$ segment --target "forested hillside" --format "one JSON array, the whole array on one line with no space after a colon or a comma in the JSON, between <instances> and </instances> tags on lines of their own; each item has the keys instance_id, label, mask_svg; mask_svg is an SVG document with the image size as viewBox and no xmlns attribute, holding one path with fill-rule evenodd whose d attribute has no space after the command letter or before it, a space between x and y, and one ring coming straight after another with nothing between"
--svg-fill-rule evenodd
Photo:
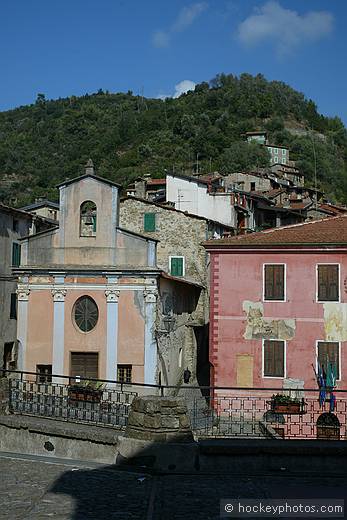
<instances>
[{"instance_id":1,"label":"forested hillside","mask_svg":"<svg viewBox=\"0 0 347 520\"><path fill-rule=\"evenodd\" d=\"M27 204L42 195L57 200L56 183L83 173L83 166L90 156L93 160L98 173L125 185L146 172L158 177L163 176L165 169L191 173L198 163L199 171L207 172L217 170L224 172L246 169L256 165L266 165L269 158L262 147L245 144L241 135L247 131L267 129L271 144L287 145L291 151L290 159L296 160L305 175L307 184L313 184L315 166L314 155L315 151L318 185L334 200L347 203L347 132L339 118L326 118L318 113L315 103L282 82L274 81L270 82L260 75L243 74L239 77L221 74L208 83L204 82L196 86L195 90L175 99L149 99L134 95L130 92L114 94L100 90L94 94L47 101L42 93L38 95L35 104L0 113L0 201L18 205Z\"/></svg>"}]
</instances>

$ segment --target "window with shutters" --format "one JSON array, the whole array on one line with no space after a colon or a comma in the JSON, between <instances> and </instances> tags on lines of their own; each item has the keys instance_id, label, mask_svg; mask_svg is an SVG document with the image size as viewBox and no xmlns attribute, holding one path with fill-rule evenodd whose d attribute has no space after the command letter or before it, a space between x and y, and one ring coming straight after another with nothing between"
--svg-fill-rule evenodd
<instances>
[{"instance_id":1,"label":"window with shutters","mask_svg":"<svg viewBox=\"0 0 347 520\"><path fill-rule=\"evenodd\" d=\"M317 267L317 301L321 302L330 301L339 301L340 296L339 291L339 264L318 264Z\"/></svg>"},{"instance_id":2,"label":"window with shutters","mask_svg":"<svg viewBox=\"0 0 347 520\"><path fill-rule=\"evenodd\" d=\"M317 341L317 359L318 363L323 369L327 374L327 370L331 368L332 364L334 368L334 372L336 369L336 378L340 380L340 350L338 342L329 342Z\"/></svg>"},{"instance_id":3,"label":"window with shutters","mask_svg":"<svg viewBox=\"0 0 347 520\"><path fill-rule=\"evenodd\" d=\"M98 379L98 353L72 352L71 355L71 364L70 375L77 378L81 377L89 379Z\"/></svg>"},{"instance_id":4,"label":"window with shutters","mask_svg":"<svg viewBox=\"0 0 347 520\"><path fill-rule=\"evenodd\" d=\"M170 256L170 274L173 276L184 276L185 274L185 266L184 257L182 256Z\"/></svg>"},{"instance_id":5,"label":"window with shutters","mask_svg":"<svg viewBox=\"0 0 347 520\"><path fill-rule=\"evenodd\" d=\"M10 319L17 319L17 294L15 293L11 293L10 312Z\"/></svg>"},{"instance_id":6,"label":"window with shutters","mask_svg":"<svg viewBox=\"0 0 347 520\"><path fill-rule=\"evenodd\" d=\"M21 245L15 242L12 245L12 266L17 267L20 265L21 259Z\"/></svg>"},{"instance_id":7,"label":"window with shutters","mask_svg":"<svg viewBox=\"0 0 347 520\"><path fill-rule=\"evenodd\" d=\"M156 231L156 214L152 212L150 213L144 213L144 231L148 232L152 232Z\"/></svg>"},{"instance_id":8,"label":"window with shutters","mask_svg":"<svg viewBox=\"0 0 347 520\"><path fill-rule=\"evenodd\" d=\"M132 365L124 365L118 364L117 367L117 380L118 382L127 383L131 383L132 381Z\"/></svg>"},{"instance_id":9,"label":"window with shutters","mask_svg":"<svg viewBox=\"0 0 347 520\"><path fill-rule=\"evenodd\" d=\"M285 376L285 342L281 340L263 340L263 377L284 378Z\"/></svg>"},{"instance_id":10,"label":"window with shutters","mask_svg":"<svg viewBox=\"0 0 347 520\"><path fill-rule=\"evenodd\" d=\"M285 301L285 264L264 264L263 277L263 293L265 301Z\"/></svg>"}]
</instances>

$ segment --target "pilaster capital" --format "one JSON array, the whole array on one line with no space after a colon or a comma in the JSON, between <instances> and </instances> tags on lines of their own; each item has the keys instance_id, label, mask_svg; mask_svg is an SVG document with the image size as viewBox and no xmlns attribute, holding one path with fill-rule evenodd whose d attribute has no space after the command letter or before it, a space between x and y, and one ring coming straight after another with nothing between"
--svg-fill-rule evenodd
<instances>
[{"instance_id":1,"label":"pilaster capital","mask_svg":"<svg viewBox=\"0 0 347 520\"><path fill-rule=\"evenodd\" d=\"M54 303L55 302L64 302L66 294L67 293L66 289L58 288L56 288L51 290L52 295Z\"/></svg>"},{"instance_id":2,"label":"pilaster capital","mask_svg":"<svg viewBox=\"0 0 347 520\"><path fill-rule=\"evenodd\" d=\"M20 301L28 301L29 299L30 290L28 286L18 285L18 287L16 291L17 295L17 300Z\"/></svg>"},{"instance_id":3,"label":"pilaster capital","mask_svg":"<svg viewBox=\"0 0 347 520\"><path fill-rule=\"evenodd\" d=\"M111 289L107 289L106 291L105 289L106 302L109 303L118 303L120 292L119 290Z\"/></svg>"},{"instance_id":4,"label":"pilaster capital","mask_svg":"<svg viewBox=\"0 0 347 520\"><path fill-rule=\"evenodd\" d=\"M144 290L143 293L145 302L148 303L156 303L157 296L157 292L154 290Z\"/></svg>"}]
</instances>

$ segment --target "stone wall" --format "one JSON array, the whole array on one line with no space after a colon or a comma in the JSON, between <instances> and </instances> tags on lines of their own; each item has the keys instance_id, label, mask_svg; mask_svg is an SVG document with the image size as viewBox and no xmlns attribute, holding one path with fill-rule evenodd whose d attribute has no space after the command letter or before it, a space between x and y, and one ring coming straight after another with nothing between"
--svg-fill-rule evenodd
<instances>
[{"instance_id":1,"label":"stone wall","mask_svg":"<svg viewBox=\"0 0 347 520\"><path fill-rule=\"evenodd\" d=\"M8 413L9 389L9 384L8 379L4 377L0 377L0 415L6 414Z\"/></svg>"},{"instance_id":2,"label":"stone wall","mask_svg":"<svg viewBox=\"0 0 347 520\"><path fill-rule=\"evenodd\" d=\"M138 397L133 400L129 414L128 423L124 437L154 442L192 442L193 438L187 408L184 399L175 397L144 396L146 397Z\"/></svg>"}]
</instances>

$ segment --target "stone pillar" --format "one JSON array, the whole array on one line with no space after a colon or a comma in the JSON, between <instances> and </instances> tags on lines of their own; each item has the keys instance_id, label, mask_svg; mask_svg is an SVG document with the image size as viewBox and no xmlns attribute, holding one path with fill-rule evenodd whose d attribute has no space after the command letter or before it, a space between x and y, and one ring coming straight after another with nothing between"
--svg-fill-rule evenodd
<instances>
[{"instance_id":1,"label":"stone pillar","mask_svg":"<svg viewBox=\"0 0 347 520\"><path fill-rule=\"evenodd\" d=\"M145 334L144 357L144 384L156 384L157 356L157 350L155 334L156 303L157 294L155 290L144 290L145 310Z\"/></svg>"},{"instance_id":2,"label":"stone pillar","mask_svg":"<svg viewBox=\"0 0 347 520\"><path fill-rule=\"evenodd\" d=\"M16 292L17 292L18 309L17 316L17 329L18 351L18 361L17 366L18 370L27 370L26 363L27 334L28 324L28 310L29 298L30 290L28 285L19 284Z\"/></svg>"},{"instance_id":3,"label":"stone pillar","mask_svg":"<svg viewBox=\"0 0 347 520\"><path fill-rule=\"evenodd\" d=\"M0 415L3 415L8 413L9 401L9 379L5 377L4 378L0 378Z\"/></svg>"},{"instance_id":4,"label":"stone pillar","mask_svg":"<svg viewBox=\"0 0 347 520\"><path fill-rule=\"evenodd\" d=\"M106 349L106 379L113 380L117 379L118 339L118 304L120 291L112 289L107 289L105 293L107 305L107 326Z\"/></svg>"},{"instance_id":5,"label":"stone pillar","mask_svg":"<svg viewBox=\"0 0 347 520\"><path fill-rule=\"evenodd\" d=\"M187 471L192 472L196 466L198 454L198 447L193 437L187 407L182 397L163 397L153 395L137 397L133 400L130 408L127 425L124 437L119 437L118 450L116 463L121 465L144 466L150 467L158 471L183 472Z\"/></svg>"},{"instance_id":6,"label":"stone pillar","mask_svg":"<svg viewBox=\"0 0 347 520\"><path fill-rule=\"evenodd\" d=\"M53 341L52 364L52 374L64 375L64 314L66 289L60 288L54 288L51 292L53 297L54 305L53 332ZM53 382L59 383L65 381L58 378L53 378Z\"/></svg>"}]
</instances>

